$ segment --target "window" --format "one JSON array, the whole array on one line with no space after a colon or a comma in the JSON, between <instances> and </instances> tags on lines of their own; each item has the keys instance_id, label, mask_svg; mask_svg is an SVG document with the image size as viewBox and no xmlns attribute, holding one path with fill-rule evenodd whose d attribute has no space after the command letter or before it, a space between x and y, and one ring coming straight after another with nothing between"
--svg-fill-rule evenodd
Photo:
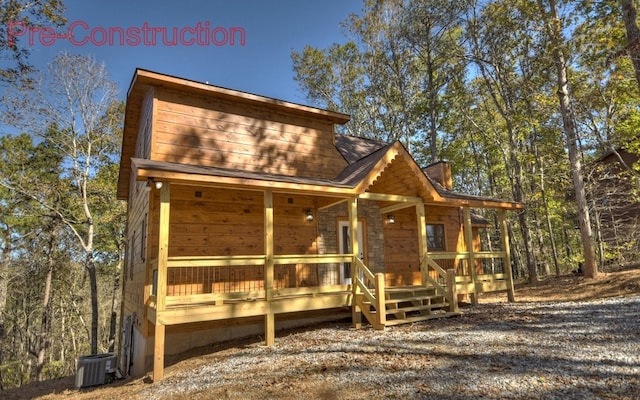
<instances>
[{"instance_id":1,"label":"window","mask_svg":"<svg viewBox=\"0 0 640 400\"><path fill-rule=\"evenodd\" d=\"M446 251L445 240L445 233L444 224L426 224L427 236L427 247L429 251Z\"/></svg>"},{"instance_id":2,"label":"window","mask_svg":"<svg viewBox=\"0 0 640 400\"><path fill-rule=\"evenodd\" d=\"M158 270L156 269L154 269L152 275L152 295L157 296L157 288L158 274Z\"/></svg>"},{"instance_id":3,"label":"window","mask_svg":"<svg viewBox=\"0 0 640 400\"><path fill-rule=\"evenodd\" d=\"M134 230L133 236L131 239L130 243L129 254L129 276L132 281L133 278L133 272L135 261L135 239L136 233Z\"/></svg>"},{"instance_id":4,"label":"window","mask_svg":"<svg viewBox=\"0 0 640 400\"><path fill-rule=\"evenodd\" d=\"M141 223L142 225L141 229L140 246L140 257L142 261L146 261L146 236L147 232L146 223L147 215L146 213Z\"/></svg>"}]
</instances>

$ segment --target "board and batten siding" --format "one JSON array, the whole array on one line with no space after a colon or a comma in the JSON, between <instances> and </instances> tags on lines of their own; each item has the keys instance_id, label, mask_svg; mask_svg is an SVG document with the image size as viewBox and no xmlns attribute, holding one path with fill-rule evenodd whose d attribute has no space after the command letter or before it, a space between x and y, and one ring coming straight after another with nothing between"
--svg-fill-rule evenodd
<instances>
[{"instance_id":1,"label":"board and batten siding","mask_svg":"<svg viewBox=\"0 0 640 400\"><path fill-rule=\"evenodd\" d=\"M154 122L154 133L151 158L154 160L199 165L292 176L332 179L346 167L346 162L334 146L334 128L331 122L273 111L200 94L183 93L173 89L160 87L156 89L157 111Z\"/></svg>"},{"instance_id":2,"label":"board and batten siding","mask_svg":"<svg viewBox=\"0 0 640 400\"><path fill-rule=\"evenodd\" d=\"M139 327L144 326L142 322L146 320L146 314L144 304L148 295L145 291L147 272L147 263L149 259L149 228L152 222L149 212L149 192L145 190L146 182L137 182L132 174L130 180L129 200L127 206L126 246L125 275L123 281L123 315L131 315L135 313L136 319L132 322ZM151 145L154 102L154 89L150 87L143 98L140 116L138 138L136 142L135 157L140 158L149 158Z\"/></svg>"},{"instance_id":3,"label":"board and batten siding","mask_svg":"<svg viewBox=\"0 0 640 400\"><path fill-rule=\"evenodd\" d=\"M146 183L140 182L132 182L131 199L128 206L127 241L126 264L123 288L124 296L123 309L124 315L136 314L137 318L134 322L139 327L144 319L145 311L144 306L147 263L149 259L148 234L150 223L150 217L148 212L149 198L148 193L145 189Z\"/></svg>"},{"instance_id":4,"label":"board and batten siding","mask_svg":"<svg viewBox=\"0 0 640 400\"><path fill-rule=\"evenodd\" d=\"M139 127L140 127L138 139L136 142L135 158L149 159L150 157L152 135L154 107L155 103L155 88L149 88L144 97L140 117Z\"/></svg>"}]
</instances>

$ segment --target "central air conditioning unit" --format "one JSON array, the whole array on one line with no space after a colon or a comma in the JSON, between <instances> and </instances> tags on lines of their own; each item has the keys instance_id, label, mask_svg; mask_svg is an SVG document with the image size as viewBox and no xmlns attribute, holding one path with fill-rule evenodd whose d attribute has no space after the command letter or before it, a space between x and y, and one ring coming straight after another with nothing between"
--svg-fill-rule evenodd
<instances>
[{"instance_id":1,"label":"central air conditioning unit","mask_svg":"<svg viewBox=\"0 0 640 400\"><path fill-rule=\"evenodd\" d=\"M103 354L98 354L79 357L77 361L76 386L78 388L100 385L111 382L114 379L117 367L116 360L117 358L115 353L101 353Z\"/></svg>"}]
</instances>

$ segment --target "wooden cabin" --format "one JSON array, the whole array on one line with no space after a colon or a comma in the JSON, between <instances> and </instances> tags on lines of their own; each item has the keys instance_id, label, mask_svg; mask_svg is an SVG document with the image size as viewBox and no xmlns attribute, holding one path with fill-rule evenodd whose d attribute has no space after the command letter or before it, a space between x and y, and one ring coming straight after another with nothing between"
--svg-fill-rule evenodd
<instances>
[{"instance_id":1,"label":"wooden cabin","mask_svg":"<svg viewBox=\"0 0 640 400\"><path fill-rule=\"evenodd\" d=\"M451 173L447 163L438 163L422 170L400 142L384 143L334 133L334 125L347 123L350 116L138 69L128 91L117 197L128 202L126 269L123 286L121 364L124 373L138 375L153 369L153 380L162 378L165 356L209 343L254 335L263 337L267 346L274 343L276 330L317 321L351 317L355 328L366 322L378 329L401 323L459 314L457 296L470 295L473 302L480 291L502 290L514 297L504 212L522 207L518 204L452 192ZM478 232L488 224L471 209L496 209L502 236L501 250L482 251ZM485 274L487 262L499 268Z\"/></svg>"}]
</instances>

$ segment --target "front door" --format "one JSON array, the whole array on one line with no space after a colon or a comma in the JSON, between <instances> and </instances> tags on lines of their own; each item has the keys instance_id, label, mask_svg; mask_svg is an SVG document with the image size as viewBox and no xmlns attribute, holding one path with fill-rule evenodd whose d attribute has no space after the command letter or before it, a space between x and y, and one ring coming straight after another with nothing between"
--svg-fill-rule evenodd
<instances>
[{"instance_id":1,"label":"front door","mask_svg":"<svg viewBox=\"0 0 640 400\"><path fill-rule=\"evenodd\" d=\"M351 249L351 245L350 225L349 221L339 221L339 250L340 254L348 254L352 253ZM340 270L340 278L341 284L346 285L351 284L351 263L341 263ZM364 255L365 253L363 237L363 225L362 221L358 221L358 244L359 252L358 257L364 261Z\"/></svg>"}]
</instances>

